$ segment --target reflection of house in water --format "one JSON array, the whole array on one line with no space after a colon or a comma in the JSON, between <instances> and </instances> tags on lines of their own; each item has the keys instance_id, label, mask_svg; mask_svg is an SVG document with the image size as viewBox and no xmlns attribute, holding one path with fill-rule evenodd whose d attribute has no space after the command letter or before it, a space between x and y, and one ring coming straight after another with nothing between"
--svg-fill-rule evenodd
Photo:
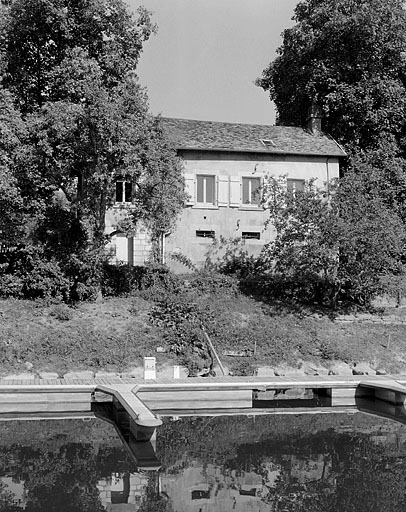
<instances>
[{"instance_id":1,"label":"reflection of house in water","mask_svg":"<svg viewBox=\"0 0 406 512\"><path fill-rule=\"evenodd\" d=\"M10 497L10 501L14 506L19 508L22 510L26 510L27 500L27 493L24 485L24 481L19 482L13 481L13 478L9 476L5 476L0 478L0 487L3 488L3 492ZM2 510L2 499L0 496L0 510Z\"/></svg>"},{"instance_id":2,"label":"reflection of house in water","mask_svg":"<svg viewBox=\"0 0 406 512\"><path fill-rule=\"evenodd\" d=\"M306 459L300 459L295 456L290 456L290 477L299 483L303 484L310 481L316 481L327 480L331 472L332 464L331 458L323 454L315 454Z\"/></svg>"},{"instance_id":3,"label":"reflection of house in water","mask_svg":"<svg viewBox=\"0 0 406 512\"><path fill-rule=\"evenodd\" d=\"M148 482L148 477L140 473L126 473L122 474L113 474L108 478L103 479L98 482L97 487L99 490L100 499L107 512L135 512L138 510Z\"/></svg>"},{"instance_id":4,"label":"reflection of house in water","mask_svg":"<svg viewBox=\"0 0 406 512\"><path fill-rule=\"evenodd\" d=\"M173 509L178 512L264 512L269 510L267 505L260 500L265 490L261 476L253 472L247 471L238 472L225 470L224 468L210 464L204 468L196 463L191 463L190 467L185 468L179 474L161 474L160 478L161 484L161 491L167 494Z\"/></svg>"}]
</instances>

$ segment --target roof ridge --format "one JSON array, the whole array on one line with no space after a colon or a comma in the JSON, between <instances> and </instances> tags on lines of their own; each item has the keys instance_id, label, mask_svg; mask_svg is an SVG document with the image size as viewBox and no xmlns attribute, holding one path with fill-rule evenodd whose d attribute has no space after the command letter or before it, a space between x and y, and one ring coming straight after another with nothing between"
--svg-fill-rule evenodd
<instances>
[{"instance_id":1,"label":"roof ridge","mask_svg":"<svg viewBox=\"0 0 406 512\"><path fill-rule=\"evenodd\" d=\"M205 120L186 118L180 118L164 116L158 116L162 119L165 120L197 122L198 123L224 124L231 125L248 126L252 126L272 128L281 128L285 129L288 128L307 131L304 127L297 126L278 125L272 124L247 123L240 122L222 121L209 120Z\"/></svg>"}]
</instances>

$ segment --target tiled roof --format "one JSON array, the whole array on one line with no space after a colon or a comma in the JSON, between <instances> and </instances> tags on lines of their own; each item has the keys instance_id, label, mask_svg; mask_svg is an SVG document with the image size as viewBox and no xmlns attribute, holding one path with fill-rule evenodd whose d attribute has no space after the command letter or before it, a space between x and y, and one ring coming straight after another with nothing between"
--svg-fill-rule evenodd
<instances>
[{"instance_id":1,"label":"tiled roof","mask_svg":"<svg viewBox=\"0 0 406 512\"><path fill-rule=\"evenodd\" d=\"M249 152L273 154L310 155L325 156L345 156L345 152L332 138L325 134L313 135L304 129L297 127L229 123L171 118L162 118L163 125L168 135L178 149L215 150L230 152Z\"/></svg>"}]
</instances>

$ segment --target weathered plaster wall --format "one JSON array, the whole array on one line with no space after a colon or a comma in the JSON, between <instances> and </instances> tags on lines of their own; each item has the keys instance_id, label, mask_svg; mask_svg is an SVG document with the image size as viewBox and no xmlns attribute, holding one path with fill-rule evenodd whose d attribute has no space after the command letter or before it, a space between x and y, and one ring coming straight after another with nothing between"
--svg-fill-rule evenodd
<instances>
[{"instance_id":1,"label":"weathered plaster wall","mask_svg":"<svg viewBox=\"0 0 406 512\"><path fill-rule=\"evenodd\" d=\"M131 265L143 265L149 260L152 247L151 239L146 229L141 224L135 234L128 237L123 234L113 236L106 248L111 263L117 264L122 263L127 263ZM116 205L108 209L106 213L106 234L112 233L116 228L117 223L126 216L127 210L132 207L127 203L122 205Z\"/></svg>"},{"instance_id":2,"label":"weathered plaster wall","mask_svg":"<svg viewBox=\"0 0 406 512\"><path fill-rule=\"evenodd\" d=\"M221 235L227 238L241 237L244 231L260 232L260 240L245 240L245 246L250 254L258 254L264 244L270 241L275 235L272 226L264 227L269 214L263 208L254 206L247 207L230 201L222 206L203 207L195 204L186 207L177 223L176 230L167 237L165 243L167 264L176 272L186 272L185 266L171 260L170 253L181 253L198 265L202 263L212 242L211 238L198 238L195 231L214 231L217 238ZM312 178L317 178L317 185L323 187L330 180L339 176L339 158L329 157L274 155L251 153L233 153L198 151L181 151L184 160L185 174L187 185L192 196L196 196L196 185L192 179L198 174L216 175L228 179L230 184L245 177L286 176L287 178L308 180Z\"/></svg>"}]
</instances>

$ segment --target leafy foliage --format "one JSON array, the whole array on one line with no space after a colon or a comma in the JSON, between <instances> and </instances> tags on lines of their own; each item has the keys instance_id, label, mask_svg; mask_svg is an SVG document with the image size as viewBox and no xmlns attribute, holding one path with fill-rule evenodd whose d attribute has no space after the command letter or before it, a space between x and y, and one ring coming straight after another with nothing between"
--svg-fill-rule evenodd
<instances>
[{"instance_id":1,"label":"leafy foliage","mask_svg":"<svg viewBox=\"0 0 406 512\"><path fill-rule=\"evenodd\" d=\"M296 6L294 19L297 24L283 32L283 44L278 51L279 55L264 71L257 84L268 90L277 107L279 124L304 126L310 106L317 103L324 113L325 129L341 142L352 147L370 147L385 135L399 139L403 131L405 99L404 78L404 54L406 47L405 25L406 17L402 2L398 0L303 0Z\"/></svg>"},{"instance_id":2,"label":"leafy foliage","mask_svg":"<svg viewBox=\"0 0 406 512\"><path fill-rule=\"evenodd\" d=\"M274 178L269 179L267 188L270 219L277 231L276 239L265 248L261 257L269 272L283 282L293 284L300 295L293 298L320 303L335 307L339 301L368 305L373 297L381 290L383 275L403 273L402 258L406 236L404 226L396 214L387 207L382 199L366 192L367 186L362 175L350 172L340 183L337 189L328 191L317 189L312 181L307 184L304 191L294 195L282 188Z\"/></svg>"},{"instance_id":3,"label":"leafy foliage","mask_svg":"<svg viewBox=\"0 0 406 512\"><path fill-rule=\"evenodd\" d=\"M137 17L131 14L121 0L93 0L79 3L68 0L17 0L7 8L3 7L4 19L0 27L0 54L2 61L2 83L6 90L0 90L0 102L4 109L0 123L3 134L0 147L0 174L2 181L0 212L7 227L0 236L17 241L24 248L30 245L39 246L46 260L55 262L70 285L69 293L59 292L71 300L82 300L93 296L100 287L103 266L106 261L105 247L114 234L123 233L132 236L142 223L156 240L172 227L185 199L181 164L164 135L160 122L149 113L146 94L139 84L135 72L142 45L155 30L147 11L141 8ZM135 197L131 208L121 209L106 228L106 214L114 202L116 182L119 178L132 184ZM5 253L3 271L9 275L13 272L9 255Z\"/></svg>"},{"instance_id":4,"label":"leafy foliage","mask_svg":"<svg viewBox=\"0 0 406 512\"><path fill-rule=\"evenodd\" d=\"M317 106L322 114L324 129L343 145L349 156L343 166L344 174L336 196L331 199L331 210L319 208L319 213L330 226L328 230L316 223L321 245L317 247L317 236L311 235L313 246L307 239L305 263L295 262L296 268L307 272L311 257L320 268L315 277L330 282L333 299L337 292L356 302L368 303L371 296L379 291L380 283L397 282L401 287L404 258L404 226L406 218L406 199L405 121L406 91L405 86L406 14L401 0L302 0L295 9L295 26L284 31L283 44L278 51L279 55L264 71L257 83L269 92L276 105L279 124L304 126L310 109ZM288 261L300 253L297 249L297 236L293 235L296 246L284 251ZM335 230L338 237L336 246L339 251L339 261L334 262L334 244ZM299 222L302 233L307 233L304 223ZM335 221L330 213L337 213L340 220ZM324 251L324 262L320 261L322 247ZM332 272L325 272L326 263ZM281 242L287 239L279 236Z\"/></svg>"}]
</instances>

